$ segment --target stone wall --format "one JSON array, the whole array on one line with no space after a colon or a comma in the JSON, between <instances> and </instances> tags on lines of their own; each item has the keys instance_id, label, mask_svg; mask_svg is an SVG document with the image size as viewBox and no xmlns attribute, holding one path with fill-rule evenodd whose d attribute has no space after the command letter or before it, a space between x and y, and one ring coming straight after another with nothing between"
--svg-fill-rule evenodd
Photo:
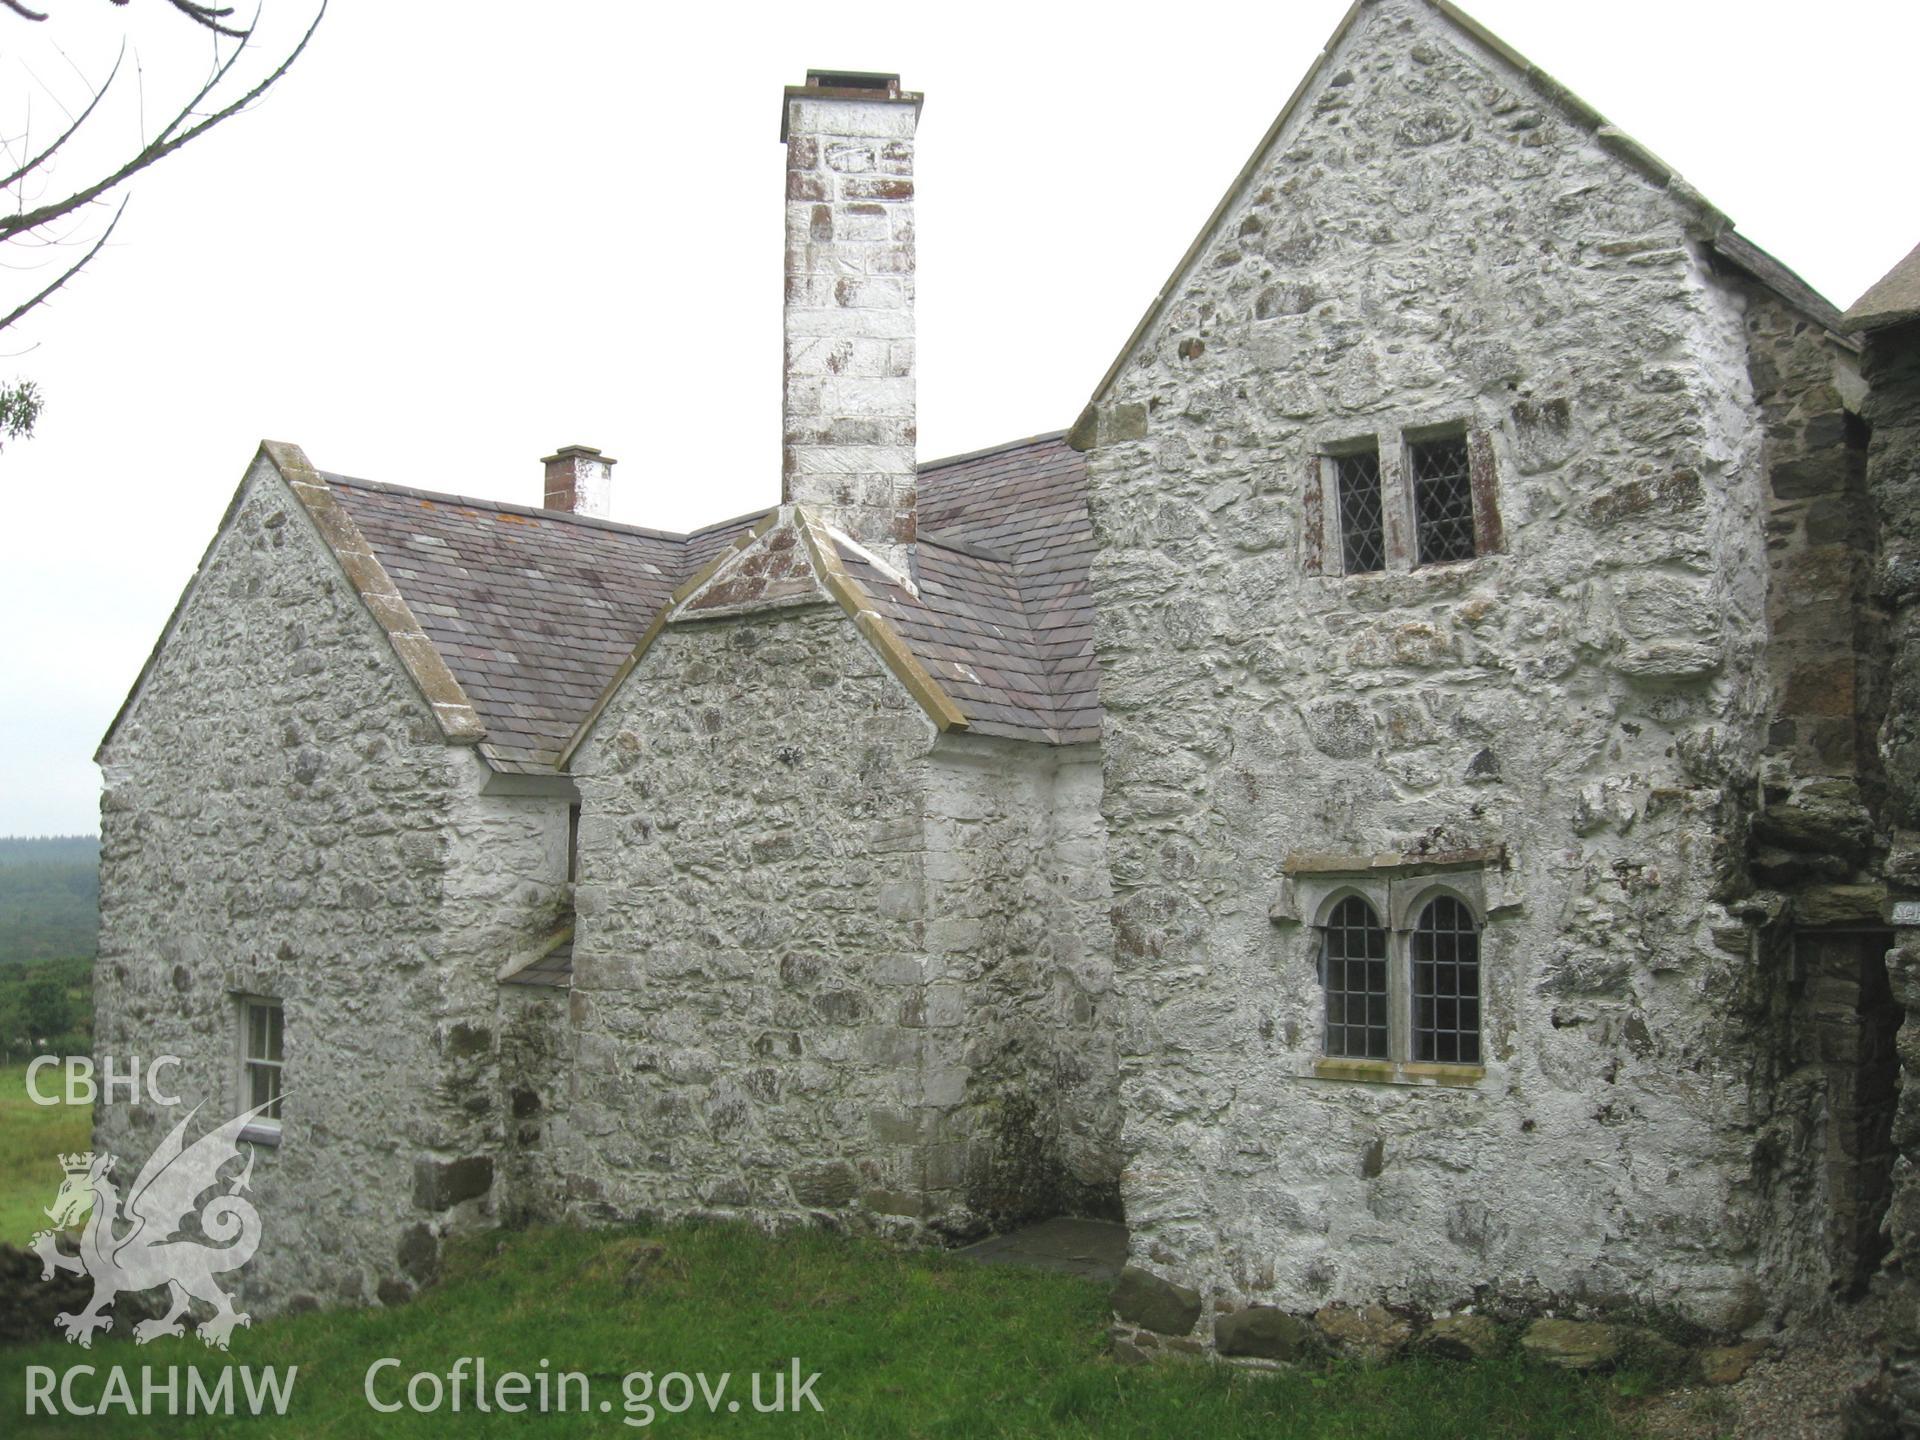
<instances>
[{"instance_id":1,"label":"stone wall","mask_svg":"<svg viewBox=\"0 0 1920 1440\"><path fill-rule=\"evenodd\" d=\"M565 1213L564 1161L572 1084L571 996L567 990L553 987L504 985L498 991L497 1027L501 1092L498 1103L502 1133L496 1209L499 1220L507 1224L559 1221Z\"/></svg>"},{"instance_id":2,"label":"stone wall","mask_svg":"<svg viewBox=\"0 0 1920 1440\"><path fill-rule=\"evenodd\" d=\"M1866 410L1871 429L1867 482L1879 531L1878 565L1873 578L1874 597L1885 609L1889 639L1888 698L1877 743L1886 786L1880 814L1889 845L1883 871L1894 895L1911 905L1920 891L1920 324L1910 323L1868 335L1864 365L1871 389ZM1901 1080L1891 1132L1890 1194L1882 1229L1886 1252L1871 1289L1880 1321L1881 1373L1861 1398L1853 1432L1863 1436L1905 1434L1920 1428L1920 1243L1920 930L1908 924L1896 932L1897 942L1886 958L1891 995L1904 1014L1895 1038Z\"/></svg>"},{"instance_id":3,"label":"stone wall","mask_svg":"<svg viewBox=\"0 0 1920 1440\"><path fill-rule=\"evenodd\" d=\"M722 1212L772 1223L819 1218L908 1237L962 1237L1027 1216L1114 1208L1116 1114L1104 858L1099 832L1098 771L1085 754L937 732L836 606L804 605L667 628L628 678L573 761L583 800L574 991L576 1066L566 1167L570 1212L589 1218Z\"/></svg>"},{"instance_id":4,"label":"stone wall","mask_svg":"<svg viewBox=\"0 0 1920 1440\"><path fill-rule=\"evenodd\" d=\"M784 104L783 137L787 143L783 398L783 500L806 505L826 522L904 570L916 525L915 252L913 161L918 100L897 98L882 89L867 98L790 89Z\"/></svg>"},{"instance_id":5,"label":"stone wall","mask_svg":"<svg viewBox=\"0 0 1920 1440\"><path fill-rule=\"evenodd\" d=\"M772 1221L835 1213L890 1232L919 1230L930 1142L922 1108L940 1101L928 1055L924 840L920 808L934 728L835 606L809 605L718 622L669 626L618 691L572 764L583 797L573 1000L576 1055L567 1170L570 1213L586 1218L713 1212Z\"/></svg>"},{"instance_id":6,"label":"stone wall","mask_svg":"<svg viewBox=\"0 0 1920 1440\"><path fill-rule=\"evenodd\" d=\"M1116 1030L1104 837L1100 827L1098 757L1016 742L947 735L934 755L926 823L929 1041L945 1064L928 1079L955 1108L938 1116L932 1159L939 1181L957 1180L960 1204L943 1228L961 1234L1049 1215L1118 1214Z\"/></svg>"},{"instance_id":7,"label":"stone wall","mask_svg":"<svg viewBox=\"0 0 1920 1440\"><path fill-rule=\"evenodd\" d=\"M1888 611L1891 640L1891 674L1880 753L1888 785L1887 821L1900 837L1894 865L1905 886L1920 889L1920 419L1920 324L1911 323L1868 337L1868 375L1872 388L1868 414L1871 424L1868 483L1880 531L1879 566L1874 585L1875 597Z\"/></svg>"},{"instance_id":8,"label":"stone wall","mask_svg":"<svg viewBox=\"0 0 1920 1440\"><path fill-rule=\"evenodd\" d=\"M1256 1301L1293 1310L1380 1298L1443 1309L1491 1292L1534 1303L1656 1304L1718 1327L1750 1324L1776 1300L1751 1274L1765 1206L1752 1190L1753 1021L1736 1004L1751 965L1749 929L1717 905L1745 888L1745 819L1766 728L1764 494L1740 299L1703 259L1698 205L1441 23L1426 6L1386 3L1364 10L1119 371L1095 418L1091 470L1119 987L1124 1003L1125 1197L1138 1262L1203 1291L1212 1312ZM1487 851L1501 857L1455 883L1484 892L1485 1074L1454 1086L1358 1083L1324 1076L1316 913L1289 908L1288 856L1347 853L1403 859ZM1462 564L1321 576L1305 483L1328 448L1375 435L1390 486L1399 478L1402 436L1445 424L1464 428L1504 533L1494 551Z\"/></svg>"},{"instance_id":9,"label":"stone wall","mask_svg":"<svg viewBox=\"0 0 1920 1440\"><path fill-rule=\"evenodd\" d=\"M1885 845L1874 816L1884 780L1874 736L1885 713L1886 645L1884 618L1872 595L1878 530L1866 490L1867 428L1859 413L1867 391L1852 347L1760 286L1732 273L1727 278L1744 303L1751 378L1763 431L1767 497L1769 725L1749 832L1749 888L1735 908L1764 931L1754 941L1754 966L1743 996L1756 1034L1766 1037L1750 1053L1755 1129L1752 1189L1768 1214L1761 1255L1770 1275L1792 1279L1803 1307L1855 1292L1878 1259L1889 1164L1893 1009L1882 962L1885 891L1878 869Z\"/></svg>"},{"instance_id":10,"label":"stone wall","mask_svg":"<svg viewBox=\"0 0 1920 1440\"><path fill-rule=\"evenodd\" d=\"M1872 440L1869 476L1882 536L1876 593L1889 612L1892 641L1890 694L1879 742L1887 783L1885 817L1892 844L1886 872L1903 897L1920 893L1920 324L1911 324L1869 339ZM1895 1001L1903 1007L1905 1019L1897 1036L1903 1077L1894 1132L1894 1197L1886 1223L1890 1248L1885 1269L1906 1287L1913 1313L1920 1313L1920 1166L1920 930L1909 924L1900 932L1901 944L1888 958ZM1920 1367L1920 1335L1910 1335L1910 1346ZM1920 1394L1911 1407L1920 1413Z\"/></svg>"},{"instance_id":11,"label":"stone wall","mask_svg":"<svg viewBox=\"0 0 1920 1440\"><path fill-rule=\"evenodd\" d=\"M386 641L275 471L258 463L123 725L103 749L101 954L96 970L97 1043L103 1055L182 1056L181 1098L211 1122L241 1111L238 994L278 997L284 1002L287 1099L282 1144L257 1148L252 1182L264 1228L261 1250L239 1279L246 1305L264 1313L304 1296L326 1304L401 1298L434 1268L440 1232L485 1217L499 1127L493 1077L494 941L522 921L547 875L550 820L506 815L480 793L486 769L471 751L449 747ZM95 1142L136 1167L179 1114L149 1106L103 1105Z\"/></svg>"},{"instance_id":12,"label":"stone wall","mask_svg":"<svg viewBox=\"0 0 1920 1440\"><path fill-rule=\"evenodd\" d=\"M1767 634L1773 690L1767 757L1776 773L1788 777L1872 777L1880 771L1873 735L1882 708L1880 622L1870 602L1875 525L1865 486L1867 428L1858 414L1866 393L1854 355L1813 321L1761 287L1736 276L1729 278L1744 302L1750 376L1763 428L1769 499L1767 546L1771 574ZM1773 872L1763 854L1757 878L1764 884L1805 879L1804 871ZM1860 858L1858 849L1829 863ZM1791 849L1791 833L1779 842Z\"/></svg>"}]
</instances>

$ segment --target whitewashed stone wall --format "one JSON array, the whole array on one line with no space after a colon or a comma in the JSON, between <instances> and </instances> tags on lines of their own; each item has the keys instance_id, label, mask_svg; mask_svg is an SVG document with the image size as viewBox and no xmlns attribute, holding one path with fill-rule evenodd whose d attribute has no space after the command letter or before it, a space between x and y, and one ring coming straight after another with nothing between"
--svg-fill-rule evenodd
<instances>
[{"instance_id":1,"label":"whitewashed stone wall","mask_svg":"<svg viewBox=\"0 0 1920 1440\"><path fill-rule=\"evenodd\" d=\"M1057 779L1053 755L936 736L935 728L835 606L813 605L666 629L628 678L573 761L584 804L573 1003L576 1061L565 1167L571 1213L587 1218L718 1213L774 1224L818 1219L909 1237L976 1234L989 1221L1044 1211L1067 1197L1112 1196L1114 1111L1102 872L1094 867L1097 783L1082 757Z\"/></svg>"},{"instance_id":2,"label":"whitewashed stone wall","mask_svg":"<svg viewBox=\"0 0 1920 1440\"><path fill-rule=\"evenodd\" d=\"M1124 1001L1125 1200L1138 1261L1205 1292L1211 1314L1254 1302L1297 1309L1382 1298L1441 1309L1490 1291L1523 1301L1651 1302L1718 1326L1750 1323L1771 1301L1750 1267L1759 1221L1749 1124L1751 1044L1733 1016L1751 941L1715 902L1742 878L1745 809L1765 728L1763 494L1739 303L1701 258L1690 207L1627 165L1418 4L1368 8L1118 376L1099 419L1092 474L1118 984ZM1312 925L1272 922L1289 853L1447 851L1506 846L1511 872L1484 877L1495 913L1484 934L1486 1077L1446 1090L1314 1079L1323 1005ZM1404 430L1457 423L1487 436L1506 546L1466 564L1355 578L1307 575L1303 477L1326 446L1377 433L1390 471Z\"/></svg>"},{"instance_id":3,"label":"whitewashed stone wall","mask_svg":"<svg viewBox=\"0 0 1920 1440\"><path fill-rule=\"evenodd\" d=\"M440 1234L453 1225L487 1220L501 1117L494 1053L495 968L510 932L540 923L563 876L553 870L554 807L482 798L485 768L470 750L449 747L378 629L270 464L258 464L128 719L103 752L101 956L96 969L97 1042L102 1055L180 1055L182 1100L212 1122L241 1110L237 993L277 996L285 1003L285 1119L282 1145L259 1149L252 1179L264 1228L261 1250L240 1277L245 1304L262 1314L292 1304L397 1300L435 1272ZM100 1108L95 1142L135 1168L179 1115L153 1106ZM564 864L565 806L557 830Z\"/></svg>"},{"instance_id":4,"label":"whitewashed stone wall","mask_svg":"<svg viewBox=\"0 0 1920 1440\"><path fill-rule=\"evenodd\" d=\"M572 764L583 797L573 1000L576 1055L567 1176L573 1211L588 1218L711 1211L767 1218L856 1210L882 1228L920 1208L926 1047L923 842L917 806L934 729L836 608L808 606L736 621L668 627L616 695Z\"/></svg>"},{"instance_id":5,"label":"whitewashed stone wall","mask_svg":"<svg viewBox=\"0 0 1920 1440\"><path fill-rule=\"evenodd\" d=\"M951 1232L1057 1214L1118 1214L1117 1011L1112 990L1110 905L1097 753L949 734L935 751L926 803L928 1020L947 1066L930 1079L955 1108L940 1118L930 1163L939 1179L959 1182L965 1209L947 1221Z\"/></svg>"}]
</instances>

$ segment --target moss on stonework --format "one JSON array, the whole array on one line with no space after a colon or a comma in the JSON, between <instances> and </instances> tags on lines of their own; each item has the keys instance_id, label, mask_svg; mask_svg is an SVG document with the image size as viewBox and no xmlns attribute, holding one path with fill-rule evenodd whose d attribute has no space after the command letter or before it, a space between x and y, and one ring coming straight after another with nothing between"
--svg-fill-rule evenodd
<instances>
[{"instance_id":1,"label":"moss on stonework","mask_svg":"<svg viewBox=\"0 0 1920 1440\"><path fill-rule=\"evenodd\" d=\"M996 1229L1030 1220L1066 1214L1085 1214L1075 1206L1075 1187L1069 1181L1059 1156L1049 1095L1045 1092L1008 1091L984 1108L982 1120L991 1145L990 1158L978 1174L969 1174L967 1208Z\"/></svg>"}]
</instances>

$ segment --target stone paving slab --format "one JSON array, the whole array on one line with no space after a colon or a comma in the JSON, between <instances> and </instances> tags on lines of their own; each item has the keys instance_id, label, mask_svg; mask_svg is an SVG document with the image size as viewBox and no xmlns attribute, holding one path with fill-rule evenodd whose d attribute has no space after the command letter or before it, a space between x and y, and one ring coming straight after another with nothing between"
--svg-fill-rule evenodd
<instances>
[{"instance_id":1,"label":"stone paving slab","mask_svg":"<svg viewBox=\"0 0 1920 1440\"><path fill-rule=\"evenodd\" d=\"M963 1247L955 1253L982 1264L1015 1266L1059 1272L1105 1282L1116 1281L1127 1259L1129 1234L1125 1224L1087 1219L1055 1218Z\"/></svg>"}]
</instances>

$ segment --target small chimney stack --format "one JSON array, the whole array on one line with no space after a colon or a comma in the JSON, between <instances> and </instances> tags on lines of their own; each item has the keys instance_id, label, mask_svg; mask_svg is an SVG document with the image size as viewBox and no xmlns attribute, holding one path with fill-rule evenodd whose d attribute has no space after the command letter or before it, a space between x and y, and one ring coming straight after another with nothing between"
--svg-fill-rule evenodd
<instances>
[{"instance_id":1,"label":"small chimney stack","mask_svg":"<svg viewBox=\"0 0 1920 1440\"><path fill-rule=\"evenodd\" d=\"M783 501L803 505L904 574L914 536L917 480L914 327L914 138L922 96L901 90L898 75L810 69L806 84L785 90L781 134L787 150L783 403Z\"/></svg>"},{"instance_id":2,"label":"small chimney stack","mask_svg":"<svg viewBox=\"0 0 1920 1440\"><path fill-rule=\"evenodd\" d=\"M580 515L607 518L610 509L611 470L616 461L603 455L596 447L569 445L544 458L544 508Z\"/></svg>"}]
</instances>

